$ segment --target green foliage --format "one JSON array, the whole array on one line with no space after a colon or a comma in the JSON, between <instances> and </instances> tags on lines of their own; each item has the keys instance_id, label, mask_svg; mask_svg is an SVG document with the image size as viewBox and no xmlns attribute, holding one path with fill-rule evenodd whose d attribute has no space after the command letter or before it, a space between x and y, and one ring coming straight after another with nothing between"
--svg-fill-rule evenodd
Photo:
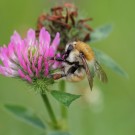
<instances>
[{"instance_id":1,"label":"green foliage","mask_svg":"<svg viewBox=\"0 0 135 135\"><path fill-rule=\"evenodd\" d=\"M111 69L118 74L124 76L124 77L128 77L128 74L116 63L113 59L103 52L97 49L93 48L93 49L95 53L96 59L101 63L105 65Z\"/></svg>"},{"instance_id":2,"label":"green foliage","mask_svg":"<svg viewBox=\"0 0 135 135\"><path fill-rule=\"evenodd\" d=\"M51 95L58 101L64 105L68 107L69 107L69 106L72 102L80 97L80 95L76 95L72 94L59 91L53 90L52 92L51 90Z\"/></svg>"},{"instance_id":3,"label":"green foliage","mask_svg":"<svg viewBox=\"0 0 135 135\"><path fill-rule=\"evenodd\" d=\"M35 127L42 128L40 129L45 129L46 128L44 124L40 118L33 112L31 110L21 106L17 105L15 105L5 104L4 106L7 111L11 113L17 118L20 120L21 120Z\"/></svg>"},{"instance_id":4,"label":"green foliage","mask_svg":"<svg viewBox=\"0 0 135 135\"><path fill-rule=\"evenodd\" d=\"M107 38L112 30L112 25L110 24L106 24L108 25L104 25L94 30L91 34L91 38L90 42L93 42L91 43L99 41L103 39Z\"/></svg>"},{"instance_id":5,"label":"green foliage","mask_svg":"<svg viewBox=\"0 0 135 135\"><path fill-rule=\"evenodd\" d=\"M67 132L63 132L55 131L57 132L51 132L47 134L49 135L71 135Z\"/></svg>"}]
</instances>

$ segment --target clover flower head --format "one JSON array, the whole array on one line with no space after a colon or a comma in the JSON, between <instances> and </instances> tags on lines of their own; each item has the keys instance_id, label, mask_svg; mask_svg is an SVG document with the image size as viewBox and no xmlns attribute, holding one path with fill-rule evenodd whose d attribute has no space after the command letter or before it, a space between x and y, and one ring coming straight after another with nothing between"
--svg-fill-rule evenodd
<instances>
[{"instance_id":1,"label":"clover flower head","mask_svg":"<svg viewBox=\"0 0 135 135\"><path fill-rule=\"evenodd\" d=\"M52 69L53 71L55 67L56 69L58 65L59 64L54 61L48 60L49 57L54 57L56 53L60 40L60 34L58 33L56 33L56 35L53 41L51 43L51 37L48 31L46 31L44 27L40 31L38 40L35 35L35 31L32 29L30 29L28 30L26 38L22 39L20 35L15 31L13 35L11 37L10 43L6 46L0 47L0 60L2 64L0 64L0 74L10 77L19 77L31 83L32 83L33 79L37 78L41 79L42 78L47 78Z\"/></svg>"}]
</instances>

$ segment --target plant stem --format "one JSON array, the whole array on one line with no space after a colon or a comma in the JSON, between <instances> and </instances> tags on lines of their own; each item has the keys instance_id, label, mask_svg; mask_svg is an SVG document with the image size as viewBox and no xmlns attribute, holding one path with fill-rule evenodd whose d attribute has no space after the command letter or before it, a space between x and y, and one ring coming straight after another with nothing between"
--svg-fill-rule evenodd
<instances>
[{"instance_id":1,"label":"plant stem","mask_svg":"<svg viewBox=\"0 0 135 135\"><path fill-rule=\"evenodd\" d=\"M67 108L63 105L61 105L61 115L64 120L68 119L67 118ZM63 80L62 79L59 86L60 90L60 91L65 92L66 91L65 86L65 81Z\"/></svg>"},{"instance_id":2,"label":"plant stem","mask_svg":"<svg viewBox=\"0 0 135 135\"><path fill-rule=\"evenodd\" d=\"M67 117L67 112L66 108L62 105L61 106L61 115L63 119L66 119Z\"/></svg>"},{"instance_id":3,"label":"plant stem","mask_svg":"<svg viewBox=\"0 0 135 135\"><path fill-rule=\"evenodd\" d=\"M52 120L52 122L55 127L56 129L58 124L57 121L57 120L54 113L48 98L46 94L42 93L41 94L42 98L46 107L51 120Z\"/></svg>"}]
</instances>

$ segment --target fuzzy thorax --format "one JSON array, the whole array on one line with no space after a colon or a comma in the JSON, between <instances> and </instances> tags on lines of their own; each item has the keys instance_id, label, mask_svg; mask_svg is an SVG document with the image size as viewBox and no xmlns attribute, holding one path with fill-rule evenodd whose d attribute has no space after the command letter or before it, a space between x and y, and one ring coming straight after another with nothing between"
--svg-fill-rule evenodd
<instances>
[{"instance_id":1,"label":"fuzzy thorax","mask_svg":"<svg viewBox=\"0 0 135 135\"><path fill-rule=\"evenodd\" d=\"M94 59L94 53L91 47L87 44L83 42L79 41L78 40L75 46L75 47L78 51L83 53L87 61L90 61Z\"/></svg>"}]
</instances>

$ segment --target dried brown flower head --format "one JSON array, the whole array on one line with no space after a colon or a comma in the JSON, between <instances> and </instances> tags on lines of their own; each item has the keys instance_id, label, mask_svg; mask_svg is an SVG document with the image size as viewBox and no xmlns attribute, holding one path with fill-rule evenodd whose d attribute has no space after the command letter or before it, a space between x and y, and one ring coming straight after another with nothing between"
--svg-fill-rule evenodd
<instances>
[{"instance_id":1,"label":"dried brown flower head","mask_svg":"<svg viewBox=\"0 0 135 135\"><path fill-rule=\"evenodd\" d=\"M39 17L37 23L37 28L36 33L38 37L39 32L42 27L45 27L51 34L51 35L53 39L56 33L56 32L60 32L61 38L61 45L59 46L59 50L63 49L68 41L75 40L80 40L85 42L90 40L90 33L93 29L85 22L92 20L92 18L85 18L80 19L78 12L78 10L76 6L70 3L66 3L62 6L58 6L54 7L51 8L50 13L42 13Z\"/></svg>"}]
</instances>

